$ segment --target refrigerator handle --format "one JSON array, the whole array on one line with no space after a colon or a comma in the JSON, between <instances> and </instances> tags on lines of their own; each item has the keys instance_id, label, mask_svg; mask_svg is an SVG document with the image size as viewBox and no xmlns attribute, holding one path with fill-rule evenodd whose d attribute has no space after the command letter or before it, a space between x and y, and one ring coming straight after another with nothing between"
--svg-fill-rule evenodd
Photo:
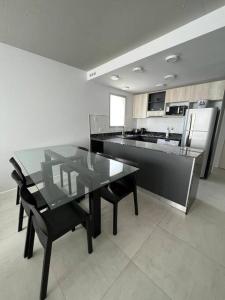
<instances>
[{"instance_id":1,"label":"refrigerator handle","mask_svg":"<svg viewBox=\"0 0 225 300\"><path fill-rule=\"evenodd\" d=\"M190 118L190 122L187 136L186 141L186 146L189 147L190 147L191 141L190 135L191 131L192 123L192 112L189 117Z\"/></svg>"}]
</instances>

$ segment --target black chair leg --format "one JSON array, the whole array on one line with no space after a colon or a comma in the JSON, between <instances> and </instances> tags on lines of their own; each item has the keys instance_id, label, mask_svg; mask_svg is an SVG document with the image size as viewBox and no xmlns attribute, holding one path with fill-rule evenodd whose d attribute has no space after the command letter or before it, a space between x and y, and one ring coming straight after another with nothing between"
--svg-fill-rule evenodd
<instances>
[{"instance_id":1,"label":"black chair leg","mask_svg":"<svg viewBox=\"0 0 225 300\"><path fill-rule=\"evenodd\" d=\"M18 205L20 201L20 190L18 185L17 187L17 192L16 201L16 205Z\"/></svg>"},{"instance_id":2,"label":"black chair leg","mask_svg":"<svg viewBox=\"0 0 225 300\"><path fill-rule=\"evenodd\" d=\"M28 218L27 230L25 243L24 252L24 258L28 257L29 246L30 238L30 232L32 224L32 219L31 214Z\"/></svg>"},{"instance_id":3,"label":"black chair leg","mask_svg":"<svg viewBox=\"0 0 225 300\"><path fill-rule=\"evenodd\" d=\"M49 273L50 262L51 256L52 244L51 242L47 242L47 245L45 249L43 264L42 275L41 286L40 295L40 299L43 300L46 298L47 292L48 281Z\"/></svg>"},{"instance_id":4,"label":"black chair leg","mask_svg":"<svg viewBox=\"0 0 225 300\"><path fill-rule=\"evenodd\" d=\"M91 223L89 217L86 222L87 239L88 247L88 252L90 255L93 251L92 238L92 236Z\"/></svg>"},{"instance_id":5,"label":"black chair leg","mask_svg":"<svg viewBox=\"0 0 225 300\"><path fill-rule=\"evenodd\" d=\"M71 175L69 171L68 173L68 180L69 192L70 196L72 194L71 181Z\"/></svg>"},{"instance_id":6,"label":"black chair leg","mask_svg":"<svg viewBox=\"0 0 225 300\"><path fill-rule=\"evenodd\" d=\"M117 223L118 207L118 203L114 203L113 206L113 235L116 235L117 233Z\"/></svg>"},{"instance_id":7,"label":"black chair leg","mask_svg":"<svg viewBox=\"0 0 225 300\"><path fill-rule=\"evenodd\" d=\"M19 217L18 228L18 232L22 231L23 224L23 220L24 210L22 203L20 204Z\"/></svg>"},{"instance_id":8,"label":"black chair leg","mask_svg":"<svg viewBox=\"0 0 225 300\"><path fill-rule=\"evenodd\" d=\"M63 187L63 171L61 167L60 168L60 177L61 187Z\"/></svg>"},{"instance_id":9,"label":"black chair leg","mask_svg":"<svg viewBox=\"0 0 225 300\"><path fill-rule=\"evenodd\" d=\"M136 215L138 215L138 208L137 193L137 188L135 185L133 193L134 199L135 214Z\"/></svg>"},{"instance_id":10,"label":"black chair leg","mask_svg":"<svg viewBox=\"0 0 225 300\"><path fill-rule=\"evenodd\" d=\"M31 225L29 231L30 235L29 233L29 244L27 258L30 259L33 255L34 240L35 236L35 231L32 223L31 221Z\"/></svg>"}]
</instances>

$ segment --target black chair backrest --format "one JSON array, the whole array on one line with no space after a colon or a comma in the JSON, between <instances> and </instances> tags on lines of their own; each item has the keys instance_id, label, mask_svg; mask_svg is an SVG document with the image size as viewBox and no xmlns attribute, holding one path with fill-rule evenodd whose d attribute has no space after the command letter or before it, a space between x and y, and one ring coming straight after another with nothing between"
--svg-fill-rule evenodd
<instances>
[{"instance_id":1,"label":"black chair backrest","mask_svg":"<svg viewBox=\"0 0 225 300\"><path fill-rule=\"evenodd\" d=\"M28 209L31 211L35 219L35 221L39 229L46 235L48 235L48 228L46 223L41 214L36 208L36 203L35 199L28 189L27 189L24 184L21 188L20 193L21 191L21 200L25 210Z\"/></svg>"},{"instance_id":2,"label":"black chair backrest","mask_svg":"<svg viewBox=\"0 0 225 300\"><path fill-rule=\"evenodd\" d=\"M15 157L11 157L9 161L13 166L14 168L22 179L24 183L25 185L26 183L26 179L23 173L21 168L17 162L14 158Z\"/></svg>"},{"instance_id":3,"label":"black chair backrest","mask_svg":"<svg viewBox=\"0 0 225 300\"><path fill-rule=\"evenodd\" d=\"M13 173L12 171L11 176L15 181L19 187L20 189L22 187L24 183L22 178L21 177L16 171L17 170L13 170Z\"/></svg>"},{"instance_id":4,"label":"black chair backrest","mask_svg":"<svg viewBox=\"0 0 225 300\"><path fill-rule=\"evenodd\" d=\"M108 154L97 152L96 154L109 159L114 159L114 157Z\"/></svg>"},{"instance_id":5,"label":"black chair backrest","mask_svg":"<svg viewBox=\"0 0 225 300\"><path fill-rule=\"evenodd\" d=\"M78 148L85 151L90 151L88 149L84 147L78 146Z\"/></svg>"}]
</instances>

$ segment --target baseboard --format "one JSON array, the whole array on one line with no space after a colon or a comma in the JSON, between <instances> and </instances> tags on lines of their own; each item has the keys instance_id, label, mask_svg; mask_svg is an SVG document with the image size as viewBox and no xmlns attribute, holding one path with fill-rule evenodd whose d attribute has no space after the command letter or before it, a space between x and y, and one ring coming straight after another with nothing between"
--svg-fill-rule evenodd
<instances>
[{"instance_id":1,"label":"baseboard","mask_svg":"<svg viewBox=\"0 0 225 300\"><path fill-rule=\"evenodd\" d=\"M5 191L0 192L0 195L4 195L5 194L13 191L17 189L15 188L10 189Z\"/></svg>"}]
</instances>

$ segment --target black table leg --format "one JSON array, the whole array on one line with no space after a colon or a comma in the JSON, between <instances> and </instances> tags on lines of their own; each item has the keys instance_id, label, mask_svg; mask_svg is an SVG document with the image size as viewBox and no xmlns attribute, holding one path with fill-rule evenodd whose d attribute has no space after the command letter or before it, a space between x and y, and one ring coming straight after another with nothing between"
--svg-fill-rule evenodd
<instances>
[{"instance_id":1,"label":"black table leg","mask_svg":"<svg viewBox=\"0 0 225 300\"><path fill-rule=\"evenodd\" d=\"M101 191L97 190L95 191L94 191L89 194L90 206L90 210L92 217L92 236L95 238L99 235L101 234L101 203L100 192Z\"/></svg>"}]
</instances>

